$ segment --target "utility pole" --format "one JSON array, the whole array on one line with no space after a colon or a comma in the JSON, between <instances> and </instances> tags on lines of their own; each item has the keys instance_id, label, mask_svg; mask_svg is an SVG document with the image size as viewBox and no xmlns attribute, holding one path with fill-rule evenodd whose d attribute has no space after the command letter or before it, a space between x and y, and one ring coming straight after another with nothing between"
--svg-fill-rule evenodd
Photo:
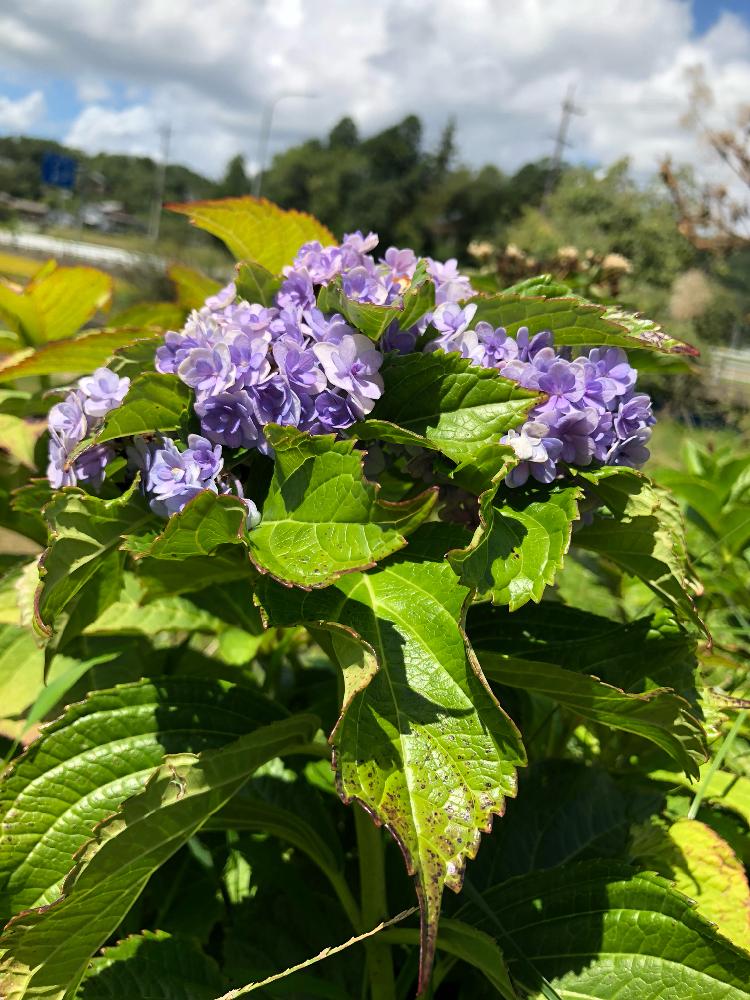
<instances>
[{"instance_id":1,"label":"utility pole","mask_svg":"<svg viewBox=\"0 0 750 1000\"><path fill-rule=\"evenodd\" d=\"M172 129L171 124L165 123L159 129L161 140L161 147L160 160L156 167L154 194L149 227L149 237L152 242L157 242L159 237L160 225L165 186L166 170L168 164Z\"/></svg>"},{"instance_id":2,"label":"utility pole","mask_svg":"<svg viewBox=\"0 0 750 1000\"><path fill-rule=\"evenodd\" d=\"M567 137L572 115L583 115L585 112L575 104L574 98L575 92L575 85L571 84L561 105L561 116L555 140L551 164L546 181L541 205L542 211L548 197L551 193L560 171L564 149L569 145Z\"/></svg>"},{"instance_id":3,"label":"utility pole","mask_svg":"<svg viewBox=\"0 0 750 1000\"><path fill-rule=\"evenodd\" d=\"M257 172L253 180L252 193L254 197L260 198L268 153L268 149L275 109L280 101L290 98L315 99L319 94L308 92L283 92L267 103L263 110L258 137L258 159Z\"/></svg>"}]
</instances>

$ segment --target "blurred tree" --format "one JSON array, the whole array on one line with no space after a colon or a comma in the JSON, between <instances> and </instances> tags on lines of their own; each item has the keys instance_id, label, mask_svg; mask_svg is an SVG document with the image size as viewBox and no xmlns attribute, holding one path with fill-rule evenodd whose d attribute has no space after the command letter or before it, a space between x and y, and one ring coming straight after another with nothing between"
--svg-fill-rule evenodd
<instances>
[{"instance_id":1,"label":"blurred tree","mask_svg":"<svg viewBox=\"0 0 750 1000\"><path fill-rule=\"evenodd\" d=\"M249 194L251 190L251 183L246 174L244 156L237 154L229 160L223 178L218 187L217 194L221 197L236 197Z\"/></svg>"}]
</instances>

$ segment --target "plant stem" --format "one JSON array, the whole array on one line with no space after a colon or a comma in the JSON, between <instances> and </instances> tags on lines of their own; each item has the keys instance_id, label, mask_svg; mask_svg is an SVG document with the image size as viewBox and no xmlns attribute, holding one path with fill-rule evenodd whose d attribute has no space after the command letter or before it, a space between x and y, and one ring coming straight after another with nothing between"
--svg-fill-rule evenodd
<instances>
[{"instance_id":1,"label":"plant stem","mask_svg":"<svg viewBox=\"0 0 750 1000\"><path fill-rule=\"evenodd\" d=\"M695 819L712 780L714 776L721 766L725 758L741 728L748 714L748 710L738 711L731 728L725 737L718 751L699 786L687 815L687 819Z\"/></svg>"},{"instance_id":2,"label":"plant stem","mask_svg":"<svg viewBox=\"0 0 750 1000\"><path fill-rule=\"evenodd\" d=\"M387 905L383 847L380 830L364 810L355 805L355 825L358 849L360 880L361 912L363 925L368 928L387 918ZM395 983L390 946L371 940L366 943L367 966L372 1000L395 1000Z\"/></svg>"}]
</instances>

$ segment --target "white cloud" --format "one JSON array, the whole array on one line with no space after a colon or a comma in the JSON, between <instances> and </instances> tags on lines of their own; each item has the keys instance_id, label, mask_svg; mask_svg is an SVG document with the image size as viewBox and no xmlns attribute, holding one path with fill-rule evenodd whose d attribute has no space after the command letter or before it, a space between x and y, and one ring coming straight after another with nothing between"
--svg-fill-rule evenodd
<instances>
[{"instance_id":1,"label":"white cloud","mask_svg":"<svg viewBox=\"0 0 750 1000\"><path fill-rule=\"evenodd\" d=\"M702 38L694 35L689 0L517 0L512 4L489 0L332 0L318 4L289 0L118 0L105 4L97 0L4 0L0 23L0 55L10 70L105 82L129 96L126 109L110 109L91 91L67 138L86 148L156 153L159 125L168 119L173 125L173 156L216 175L235 151L254 161L261 113L269 101L283 93L315 92L316 100L286 99L276 105L271 150L326 132L343 114L351 114L365 132L380 128L413 111L425 121L428 137L434 138L450 116L457 119L461 155L470 163L494 162L507 170L550 152L565 90L572 83L585 115L572 121L570 157L608 162L629 153L639 171L652 171L661 154L672 151L676 159L701 162L701 145L678 124L686 102L685 68L702 62L718 95L718 115L750 94L750 30L745 22L726 12Z\"/></svg>"},{"instance_id":2,"label":"white cloud","mask_svg":"<svg viewBox=\"0 0 750 1000\"><path fill-rule=\"evenodd\" d=\"M42 91L36 90L21 98L14 100L4 97L0 97L0 130L15 133L26 133L37 123L44 113L45 109L45 100Z\"/></svg>"},{"instance_id":3,"label":"white cloud","mask_svg":"<svg viewBox=\"0 0 750 1000\"><path fill-rule=\"evenodd\" d=\"M79 100L85 104L98 103L109 100L112 96L112 90L105 80L95 77L85 76L76 81L76 92Z\"/></svg>"}]
</instances>

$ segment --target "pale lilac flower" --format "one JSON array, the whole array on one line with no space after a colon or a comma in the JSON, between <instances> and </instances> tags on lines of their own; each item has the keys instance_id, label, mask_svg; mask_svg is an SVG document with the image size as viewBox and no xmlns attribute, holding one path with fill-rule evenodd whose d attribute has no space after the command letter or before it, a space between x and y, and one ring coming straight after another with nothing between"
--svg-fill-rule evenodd
<instances>
[{"instance_id":1,"label":"pale lilac flower","mask_svg":"<svg viewBox=\"0 0 750 1000\"><path fill-rule=\"evenodd\" d=\"M78 388L82 398L83 409L88 417L97 418L104 417L110 410L119 406L127 393L130 385L130 379L126 377L120 377L109 369L104 367L96 370L92 376L81 378L78 383Z\"/></svg>"},{"instance_id":2,"label":"pale lilac flower","mask_svg":"<svg viewBox=\"0 0 750 1000\"><path fill-rule=\"evenodd\" d=\"M188 353L177 369L177 374L183 382L195 389L198 395L210 395L223 392L234 383L236 376L229 349L225 343L219 343L215 347L195 348Z\"/></svg>"},{"instance_id":3,"label":"pale lilac flower","mask_svg":"<svg viewBox=\"0 0 750 1000\"><path fill-rule=\"evenodd\" d=\"M360 334L344 335L338 344L317 343L313 346L313 350L320 361L330 384L347 391L363 413L368 413L374 407L374 401L381 396L384 388L382 377L378 372L383 360L382 355L368 338Z\"/></svg>"}]
</instances>

